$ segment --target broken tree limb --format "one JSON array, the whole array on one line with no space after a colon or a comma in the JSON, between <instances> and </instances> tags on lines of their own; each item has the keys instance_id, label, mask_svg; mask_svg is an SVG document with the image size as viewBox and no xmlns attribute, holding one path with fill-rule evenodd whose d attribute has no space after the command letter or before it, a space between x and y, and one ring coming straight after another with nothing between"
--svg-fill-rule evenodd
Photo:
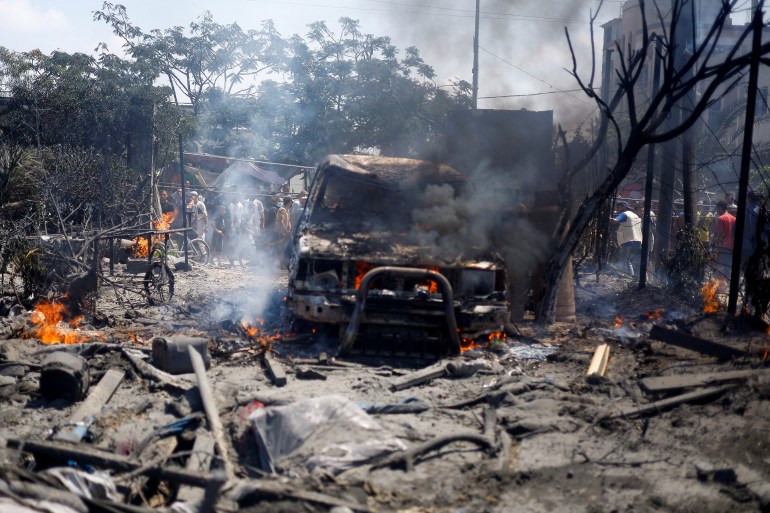
<instances>
[{"instance_id":1,"label":"broken tree limb","mask_svg":"<svg viewBox=\"0 0 770 513\"><path fill-rule=\"evenodd\" d=\"M473 443L486 450L493 450L495 445L491 439L487 436L474 433L459 433L450 435L440 436L407 450L391 454L374 463L372 467L373 469L400 464L404 465L407 471L412 471L414 464L414 460L431 452L439 449L454 442L468 442Z\"/></svg>"},{"instance_id":2,"label":"broken tree limb","mask_svg":"<svg viewBox=\"0 0 770 513\"><path fill-rule=\"evenodd\" d=\"M111 369L107 371L98 384L90 393L86 399L76 410L71 416L66 426L57 432L52 439L57 440L65 440L75 443L80 442L85 435L87 430L87 426L84 427L82 423L89 423L87 419L96 415L100 412L103 407L110 399L122 381L125 375L125 371L116 369Z\"/></svg>"},{"instance_id":3,"label":"broken tree limb","mask_svg":"<svg viewBox=\"0 0 770 513\"><path fill-rule=\"evenodd\" d=\"M446 364L444 363L439 363L425 368L406 375L391 383L390 390L394 392L406 389L432 380L447 375Z\"/></svg>"},{"instance_id":4,"label":"broken tree limb","mask_svg":"<svg viewBox=\"0 0 770 513\"><path fill-rule=\"evenodd\" d=\"M642 407L622 411L615 414L608 414L601 417L600 420L607 420L619 418L629 418L642 415L656 413L666 409L677 405L707 399L719 395L730 388L732 388L732 385L725 385L718 387L712 387L683 394L651 403Z\"/></svg>"},{"instance_id":5,"label":"broken tree limb","mask_svg":"<svg viewBox=\"0 0 770 513\"><path fill-rule=\"evenodd\" d=\"M610 349L608 344L605 343L598 346L591 361L587 372L587 376L597 375L604 376L607 367Z\"/></svg>"},{"instance_id":6,"label":"broken tree limb","mask_svg":"<svg viewBox=\"0 0 770 513\"><path fill-rule=\"evenodd\" d=\"M122 348L121 352L129 361L141 377L178 390L186 391L195 386L188 381L159 370L155 368L137 356L132 354L127 348Z\"/></svg>"},{"instance_id":7,"label":"broken tree limb","mask_svg":"<svg viewBox=\"0 0 770 513\"><path fill-rule=\"evenodd\" d=\"M747 355L744 351L698 337L672 330L659 326L653 326L650 332L649 337L672 345L718 358L720 360L724 361Z\"/></svg>"},{"instance_id":8,"label":"broken tree limb","mask_svg":"<svg viewBox=\"0 0 770 513\"><path fill-rule=\"evenodd\" d=\"M720 383L744 380L756 375L760 375L764 373L770 373L769 369L757 370L748 370L695 374L688 374L668 376L662 376L643 378L640 382L640 386L646 393L660 393L684 389L694 387L700 387Z\"/></svg>"},{"instance_id":9,"label":"broken tree limb","mask_svg":"<svg viewBox=\"0 0 770 513\"><path fill-rule=\"evenodd\" d=\"M262 360L265 366L266 372L269 378L275 386L281 387L287 385L287 377L285 371L277 360L271 355L269 351L265 351L262 356Z\"/></svg>"},{"instance_id":10,"label":"broken tree limb","mask_svg":"<svg viewBox=\"0 0 770 513\"><path fill-rule=\"evenodd\" d=\"M190 357L198 384L198 388L203 405L216 446L223 463L225 472L228 479L232 479L235 477L234 466L229 456L228 447L225 438L224 430L212 389L208 380L203 359L194 346L188 346Z\"/></svg>"},{"instance_id":11,"label":"broken tree limb","mask_svg":"<svg viewBox=\"0 0 770 513\"><path fill-rule=\"evenodd\" d=\"M88 446L60 442L27 440L10 438L6 440L7 447L30 453L37 457L45 457L65 461L72 461L123 472L130 472L141 467L140 461ZM238 490L241 496L251 493L263 495L288 497L297 500L332 506L347 507L355 511L371 512L368 507L346 500L321 493L300 490L293 486L266 479L257 480L234 480L233 491ZM145 475L156 479L205 488L214 480L208 474L193 472L173 466L146 468Z\"/></svg>"}]
</instances>

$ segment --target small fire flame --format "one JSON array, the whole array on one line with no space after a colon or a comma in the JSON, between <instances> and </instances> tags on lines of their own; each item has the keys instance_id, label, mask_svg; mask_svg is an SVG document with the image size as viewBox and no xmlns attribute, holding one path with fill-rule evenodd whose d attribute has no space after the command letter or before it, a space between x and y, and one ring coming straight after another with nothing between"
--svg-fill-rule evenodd
<instances>
[{"instance_id":1,"label":"small fire flame","mask_svg":"<svg viewBox=\"0 0 770 513\"><path fill-rule=\"evenodd\" d=\"M622 326L624 321L624 320L621 315L616 315L613 326L614 328L618 328Z\"/></svg>"},{"instance_id":2,"label":"small fire flame","mask_svg":"<svg viewBox=\"0 0 770 513\"><path fill-rule=\"evenodd\" d=\"M365 274L374 268L374 265L363 262L357 262L356 267L355 288L356 290L360 289L361 283Z\"/></svg>"},{"instance_id":3,"label":"small fire flame","mask_svg":"<svg viewBox=\"0 0 770 513\"><path fill-rule=\"evenodd\" d=\"M77 316L73 317L65 305L60 302L52 301L39 303L36 307L30 318L31 323L37 327L33 335L46 344L76 344L84 342L90 338L77 328L82 320L82 316ZM65 295L60 301L66 298Z\"/></svg>"},{"instance_id":4,"label":"small fire flame","mask_svg":"<svg viewBox=\"0 0 770 513\"><path fill-rule=\"evenodd\" d=\"M356 267L355 286L356 291L359 289L364 276L376 266L365 262L356 262L355 267ZM435 294L439 293L439 288L438 283L431 279L427 279L419 283L420 286L427 288L429 294ZM427 270L436 272L440 272L438 268L434 267L426 267Z\"/></svg>"},{"instance_id":5,"label":"small fire flame","mask_svg":"<svg viewBox=\"0 0 770 513\"><path fill-rule=\"evenodd\" d=\"M485 349L489 348L491 344L495 343L504 342L507 340L507 335L505 331L496 331L486 335L486 339L462 337L460 338L461 352L462 353L475 349Z\"/></svg>"},{"instance_id":6,"label":"small fire flame","mask_svg":"<svg viewBox=\"0 0 770 513\"><path fill-rule=\"evenodd\" d=\"M167 212L162 214L161 219L156 220L152 220L153 228L158 231L164 231L169 230L175 216L173 212ZM135 238L134 255L137 258L146 258L149 254L149 248L147 239L143 237L139 237ZM161 235L156 235L152 237L153 244L162 243L163 239Z\"/></svg>"},{"instance_id":7,"label":"small fire flame","mask_svg":"<svg viewBox=\"0 0 770 513\"><path fill-rule=\"evenodd\" d=\"M718 312L720 309L720 303L717 297L718 285L718 280L713 280L703 285L701 292L703 296L704 304L703 312L706 314L712 314Z\"/></svg>"},{"instance_id":8,"label":"small fire flame","mask_svg":"<svg viewBox=\"0 0 770 513\"><path fill-rule=\"evenodd\" d=\"M439 287L437 282L433 280L428 279L420 283L420 286L428 288L428 294L437 294L439 291ZM434 267L428 267L425 269L436 272L440 272L438 268Z\"/></svg>"},{"instance_id":9,"label":"small fire flame","mask_svg":"<svg viewBox=\"0 0 770 513\"><path fill-rule=\"evenodd\" d=\"M653 312L646 311L643 313L647 316L648 320L660 320L663 312L664 312L664 308L659 308Z\"/></svg>"},{"instance_id":10,"label":"small fire flame","mask_svg":"<svg viewBox=\"0 0 770 513\"><path fill-rule=\"evenodd\" d=\"M257 322L260 326L254 326L244 321L240 323L249 339L258 343L267 350L270 350L276 341L282 338L282 334L267 334L263 332L264 320L260 318Z\"/></svg>"}]
</instances>

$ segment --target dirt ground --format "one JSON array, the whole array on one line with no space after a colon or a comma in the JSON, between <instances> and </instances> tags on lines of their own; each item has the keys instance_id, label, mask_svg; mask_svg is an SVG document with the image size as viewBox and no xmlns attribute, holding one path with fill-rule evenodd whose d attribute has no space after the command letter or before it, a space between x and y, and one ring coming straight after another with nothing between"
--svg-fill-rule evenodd
<instances>
[{"instance_id":1,"label":"dirt ground","mask_svg":"<svg viewBox=\"0 0 770 513\"><path fill-rule=\"evenodd\" d=\"M94 341L68 347L87 358L92 390L108 369L123 369L127 374L91 427L92 439L78 444L132 457L147 468L185 466L195 437L208 432L193 374L151 376L132 363L121 349L148 361L152 337L183 335L208 338L212 363L208 373L227 436L228 453L240 483L271 483L285 490L240 494L227 485L222 489L216 511L330 511L469 512L685 512L770 511L770 370L764 367L770 336L719 314L703 316L700 305L684 305L667 290L651 287L638 292L627 278L613 274L581 276L576 291L578 322L541 327L526 322L512 328L506 342L467 352L452 361L472 375L439 378L395 392L390 389L401 378L432 362L363 358L323 360L336 354L336 338L319 332L307 335L288 333L282 308L286 274L276 269L196 267L193 271L176 273L176 295L168 305L148 307L139 296L111 286L101 288L94 315L82 328ZM0 440L9 441L3 456L0 497L36 507L28 511L68 511L42 508L31 484L43 486L38 473L52 462L16 449L11 440L45 440L66 423L77 406L60 399L48 401L39 393L42 358L52 349L30 336L30 312L0 319ZM367 414L368 428L341 414L321 424L293 453L274 459L276 474L266 473L262 466L252 414L273 420L272 412L295 405L310 418L317 401L329 399L367 409L420 404L423 411ZM756 369L754 373L705 398L637 414L632 411L660 399L705 388L701 387L651 395L639 386L643 378ZM119 495L109 510L86 500L86 511L146 511L171 507L181 493L174 479L153 480L123 469L110 471ZM649 338L654 325L716 341L747 353L726 361ZM261 362L262 345L239 327L242 321L260 328L260 336L283 335L269 343L288 377L286 386L274 386ZM163 443L156 429L191 417L195 422L170 435L173 454L159 460L140 448L146 440L158 451ZM362 448L386 448L390 458L444 437L448 443L398 462L360 456ZM605 342L610 348L606 375L585 377L595 349ZM289 444L291 426L267 423L268 435ZM203 476L219 476L224 465L220 457ZM174 511L196 511L191 505L186 510L177 499Z\"/></svg>"}]
</instances>

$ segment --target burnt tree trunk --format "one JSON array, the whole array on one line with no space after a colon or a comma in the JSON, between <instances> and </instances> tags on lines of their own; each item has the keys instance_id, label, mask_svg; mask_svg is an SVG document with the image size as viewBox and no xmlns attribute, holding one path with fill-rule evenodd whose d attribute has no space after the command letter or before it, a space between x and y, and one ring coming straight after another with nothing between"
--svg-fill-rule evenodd
<instances>
[{"instance_id":1,"label":"burnt tree trunk","mask_svg":"<svg viewBox=\"0 0 770 513\"><path fill-rule=\"evenodd\" d=\"M549 323L554 322L557 292L567 263L581 236L599 210L602 204L618 186L630 170L637 154L643 145L638 136L628 141L612 171L591 196L584 201L579 208L574 219L567 230L562 240L552 253L545 265L543 277L543 290L536 314L536 321L543 323Z\"/></svg>"}]
</instances>

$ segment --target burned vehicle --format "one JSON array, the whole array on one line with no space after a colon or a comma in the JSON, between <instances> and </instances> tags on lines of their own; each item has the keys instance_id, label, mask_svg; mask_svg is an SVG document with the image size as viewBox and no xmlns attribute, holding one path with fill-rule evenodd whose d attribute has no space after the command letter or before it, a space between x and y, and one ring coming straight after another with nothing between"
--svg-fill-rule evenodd
<instances>
[{"instance_id":1,"label":"burned vehicle","mask_svg":"<svg viewBox=\"0 0 770 513\"><path fill-rule=\"evenodd\" d=\"M470 186L458 171L446 165L410 159L344 155L328 157L319 167L311 185L307 204L295 230L291 256L287 304L298 324L326 325L340 331L340 354L351 352L432 357L458 353L480 336L500 331L510 315L506 292L507 279L503 260L486 254L468 257L471 251L460 244L443 244L441 231L457 230L443 218L456 219L456 214L447 211L451 204L467 214L469 206L461 201Z\"/></svg>"}]
</instances>

